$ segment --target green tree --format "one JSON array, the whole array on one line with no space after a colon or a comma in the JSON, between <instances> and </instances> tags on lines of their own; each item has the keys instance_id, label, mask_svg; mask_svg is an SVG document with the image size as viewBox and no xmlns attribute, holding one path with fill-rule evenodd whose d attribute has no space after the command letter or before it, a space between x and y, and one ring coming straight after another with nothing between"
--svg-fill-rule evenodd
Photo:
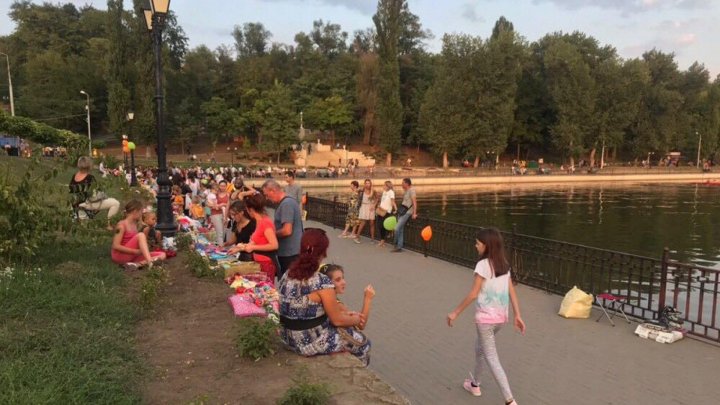
<instances>
[{"instance_id":1,"label":"green tree","mask_svg":"<svg viewBox=\"0 0 720 405\"><path fill-rule=\"evenodd\" d=\"M556 121L549 127L553 146L570 158L570 164L574 166L574 159L584 152L584 141L588 136L594 123L595 91L595 84L588 65L584 60L582 54L576 46L562 38L551 38L544 55L544 68L546 72L548 90L551 97L556 114Z\"/></svg>"},{"instance_id":2,"label":"green tree","mask_svg":"<svg viewBox=\"0 0 720 405\"><path fill-rule=\"evenodd\" d=\"M425 94L425 98L420 110L419 123L423 140L434 152L442 157L443 168L448 168L448 157L456 157L464 144L477 135L476 109L477 105L472 101L478 99L477 87L472 85L476 72L473 65L473 60L477 60L483 45L480 38L463 35L447 35L443 36L443 46L441 60L435 75L436 79L430 88ZM463 83L462 87L456 84Z\"/></svg>"},{"instance_id":3,"label":"green tree","mask_svg":"<svg viewBox=\"0 0 720 405\"><path fill-rule=\"evenodd\" d=\"M376 14L373 19L377 33L379 61L378 97L376 110L377 114L378 130L380 143L386 153L386 165L390 166L392 162L392 154L398 151L401 145L402 107L399 91L400 85L399 80L398 45L400 34L400 16L406 0L379 0Z\"/></svg>"},{"instance_id":4,"label":"green tree","mask_svg":"<svg viewBox=\"0 0 720 405\"><path fill-rule=\"evenodd\" d=\"M236 110L230 108L225 100L219 97L213 97L211 100L203 103L200 108L205 117L206 126L205 130L211 141L213 146L214 151L219 141L230 139L235 133L239 127L238 122L239 116Z\"/></svg>"},{"instance_id":5,"label":"green tree","mask_svg":"<svg viewBox=\"0 0 720 405\"><path fill-rule=\"evenodd\" d=\"M241 27L236 25L233 30L232 35L235 40L235 47L239 58L240 57L246 57L261 56L266 53L272 33L270 31L266 30L263 24L259 22L253 23L246 23Z\"/></svg>"},{"instance_id":6,"label":"green tree","mask_svg":"<svg viewBox=\"0 0 720 405\"><path fill-rule=\"evenodd\" d=\"M323 99L318 99L305 110L305 115L307 122L313 125L318 129L323 130L327 130L331 132L331 139L332 145L335 145L336 132L338 129L346 126L352 122L353 116L351 109L348 103L343 100L340 96L333 96Z\"/></svg>"},{"instance_id":7,"label":"green tree","mask_svg":"<svg viewBox=\"0 0 720 405\"><path fill-rule=\"evenodd\" d=\"M263 98L256 102L256 108L260 123L262 136L262 143L258 144L261 149L277 153L277 161L279 164L281 154L285 151L293 144L298 143L297 132L299 127L298 116L293 106L290 92L288 88L281 83L276 83L273 88L266 92Z\"/></svg>"}]
</instances>

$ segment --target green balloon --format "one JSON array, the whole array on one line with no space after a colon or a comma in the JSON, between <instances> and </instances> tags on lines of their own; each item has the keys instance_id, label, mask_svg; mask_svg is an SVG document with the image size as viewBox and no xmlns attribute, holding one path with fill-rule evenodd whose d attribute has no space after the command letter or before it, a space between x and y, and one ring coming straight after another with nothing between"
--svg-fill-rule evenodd
<instances>
[{"instance_id":1,"label":"green balloon","mask_svg":"<svg viewBox=\"0 0 720 405\"><path fill-rule=\"evenodd\" d=\"M135 150L136 148L136 144L135 146L134 142L128 142L128 148L131 150Z\"/></svg>"},{"instance_id":2,"label":"green balloon","mask_svg":"<svg viewBox=\"0 0 720 405\"><path fill-rule=\"evenodd\" d=\"M383 225L385 229L389 231L393 231L396 227L397 223L397 218L394 216L389 216L384 220Z\"/></svg>"}]
</instances>

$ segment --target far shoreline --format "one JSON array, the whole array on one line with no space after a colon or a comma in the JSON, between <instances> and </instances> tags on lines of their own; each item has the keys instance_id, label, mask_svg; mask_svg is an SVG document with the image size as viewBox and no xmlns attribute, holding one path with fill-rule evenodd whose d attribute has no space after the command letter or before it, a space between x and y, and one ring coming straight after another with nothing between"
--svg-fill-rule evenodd
<instances>
[{"instance_id":1,"label":"far shoreline","mask_svg":"<svg viewBox=\"0 0 720 405\"><path fill-rule=\"evenodd\" d=\"M427 186L433 186L436 191L469 190L479 186L489 186L493 189L499 189L512 188L518 186L529 186L533 188L541 188L566 185L589 186L594 186L602 184L626 186L633 184L662 183L709 184L713 185L716 181L720 186L720 173L658 173L636 174L578 174L494 176L490 175L474 176L449 176L441 177L419 176L415 177L410 173L402 177L394 176L380 176L370 177L375 186L380 186L386 181L390 181L399 188L403 177L407 177L412 179L413 185L423 189ZM366 177L358 176L344 176L337 178L296 178L297 183L307 190L345 189L352 180L363 181ZM246 179L251 184L255 179Z\"/></svg>"}]
</instances>

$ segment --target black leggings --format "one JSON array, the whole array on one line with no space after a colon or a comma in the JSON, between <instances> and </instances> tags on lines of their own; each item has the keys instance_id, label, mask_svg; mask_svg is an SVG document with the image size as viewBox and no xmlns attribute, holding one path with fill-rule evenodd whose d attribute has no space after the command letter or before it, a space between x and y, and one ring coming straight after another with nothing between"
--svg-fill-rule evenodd
<instances>
[{"instance_id":1,"label":"black leggings","mask_svg":"<svg viewBox=\"0 0 720 405\"><path fill-rule=\"evenodd\" d=\"M389 232L384 226L384 221L388 216L392 216L389 212L382 216L376 214L376 218L375 223L379 231L380 239L378 240L386 240L388 232Z\"/></svg>"}]
</instances>

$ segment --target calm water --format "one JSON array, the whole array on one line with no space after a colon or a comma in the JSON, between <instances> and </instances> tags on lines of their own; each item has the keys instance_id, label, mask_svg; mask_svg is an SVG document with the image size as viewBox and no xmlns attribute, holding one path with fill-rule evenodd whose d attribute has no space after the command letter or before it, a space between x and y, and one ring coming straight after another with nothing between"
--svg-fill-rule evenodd
<instances>
[{"instance_id":1,"label":"calm water","mask_svg":"<svg viewBox=\"0 0 720 405\"><path fill-rule=\"evenodd\" d=\"M566 185L541 188L518 188L463 192L452 191L434 192L432 188L418 188L419 203L422 215L431 215L449 221L486 226L495 226L504 230L511 230L514 223L519 233L659 258L665 246L669 247L672 259L720 268L720 201L717 197L720 192L720 187L690 184L652 184L648 185L610 186L588 186Z\"/></svg>"}]
</instances>

